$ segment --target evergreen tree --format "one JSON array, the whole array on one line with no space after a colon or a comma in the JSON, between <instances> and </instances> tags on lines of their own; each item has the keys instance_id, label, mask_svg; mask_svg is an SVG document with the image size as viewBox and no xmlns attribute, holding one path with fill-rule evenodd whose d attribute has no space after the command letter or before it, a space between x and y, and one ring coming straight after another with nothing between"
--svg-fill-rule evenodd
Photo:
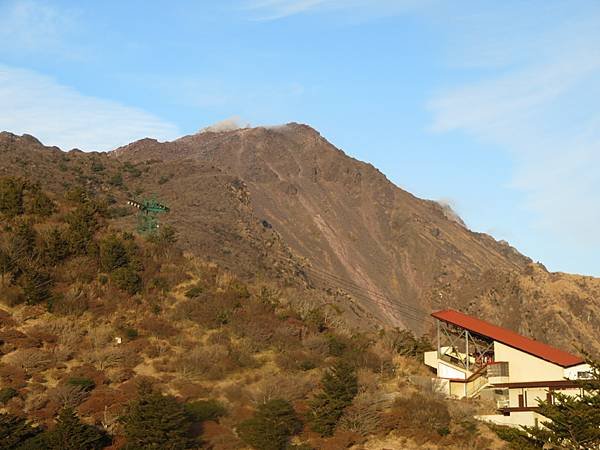
<instances>
[{"instance_id":1,"label":"evergreen tree","mask_svg":"<svg viewBox=\"0 0 600 450\"><path fill-rule=\"evenodd\" d=\"M25 419L8 413L0 413L0 450L10 450L18 448L22 444L33 437L41 431L41 429L33 426Z\"/></svg>"},{"instance_id":2,"label":"evergreen tree","mask_svg":"<svg viewBox=\"0 0 600 450\"><path fill-rule=\"evenodd\" d=\"M31 259L36 256L37 249L36 245L37 241L37 233L30 221L20 221L15 227L12 239L12 253L15 258L19 260Z\"/></svg>"},{"instance_id":3,"label":"evergreen tree","mask_svg":"<svg viewBox=\"0 0 600 450\"><path fill-rule=\"evenodd\" d=\"M340 360L339 362L326 372L321 381L322 386L322 390L311 402L310 421L314 430L324 436L332 436L336 426L346 407L351 404L358 391L358 385L356 373L354 367L344 360Z\"/></svg>"},{"instance_id":4,"label":"evergreen tree","mask_svg":"<svg viewBox=\"0 0 600 450\"><path fill-rule=\"evenodd\" d=\"M11 274L14 268L14 262L9 252L3 248L0 247L0 270L1 286L5 286L5 280L6 276Z\"/></svg>"},{"instance_id":5,"label":"evergreen tree","mask_svg":"<svg viewBox=\"0 0 600 450\"><path fill-rule=\"evenodd\" d=\"M65 408L60 413L54 430L45 433L44 440L48 450L90 450L101 449L110 443L110 440L105 433L93 426L82 423L71 408Z\"/></svg>"},{"instance_id":6,"label":"evergreen tree","mask_svg":"<svg viewBox=\"0 0 600 450\"><path fill-rule=\"evenodd\" d=\"M88 203L84 203L78 207L71 213L67 216L66 220L69 225L69 230L68 234L70 251L75 254L82 255L87 255L89 246L98 227L98 222L96 216L96 210L92 204Z\"/></svg>"},{"instance_id":7,"label":"evergreen tree","mask_svg":"<svg viewBox=\"0 0 600 450\"><path fill-rule=\"evenodd\" d=\"M69 244L60 229L55 227L48 232L44 238L42 251L44 262L51 266L55 266L69 256Z\"/></svg>"},{"instance_id":8,"label":"evergreen tree","mask_svg":"<svg viewBox=\"0 0 600 450\"><path fill-rule=\"evenodd\" d=\"M133 268L129 266L124 266L126 267L121 267L113 271L111 275L112 280L118 288L132 295L136 294L141 290L142 286L142 280L140 276Z\"/></svg>"},{"instance_id":9,"label":"evergreen tree","mask_svg":"<svg viewBox=\"0 0 600 450\"><path fill-rule=\"evenodd\" d=\"M23 214L24 210L23 202L24 190L24 182L16 178L10 177L3 178L0 178L0 213L1 213L10 218Z\"/></svg>"},{"instance_id":10,"label":"evergreen tree","mask_svg":"<svg viewBox=\"0 0 600 450\"><path fill-rule=\"evenodd\" d=\"M190 438L191 421L183 406L170 396L165 396L155 391L146 384L142 384L139 390L139 398L130 404L122 420L124 424L124 432L127 439L127 450L176 450L193 448L198 445Z\"/></svg>"},{"instance_id":11,"label":"evergreen tree","mask_svg":"<svg viewBox=\"0 0 600 450\"><path fill-rule=\"evenodd\" d=\"M42 190L39 184L28 184L25 199L25 210L27 213L45 217L49 216L54 212L56 207L54 203Z\"/></svg>"},{"instance_id":12,"label":"evergreen tree","mask_svg":"<svg viewBox=\"0 0 600 450\"><path fill-rule=\"evenodd\" d=\"M114 233L104 238L100 244L100 264L103 270L109 272L125 266L129 263L129 258L127 250L122 242Z\"/></svg>"},{"instance_id":13,"label":"evergreen tree","mask_svg":"<svg viewBox=\"0 0 600 450\"><path fill-rule=\"evenodd\" d=\"M49 298L51 294L50 289L52 287L53 281L49 274L41 269L33 265L29 265L28 267L24 268L18 282L22 287L26 302L31 305L33 304L37 304Z\"/></svg>"},{"instance_id":14,"label":"evergreen tree","mask_svg":"<svg viewBox=\"0 0 600 450\"><path fill-rule=\"evenodd\" d=\"M241 423L237 430L242 440L253 447L258 450L283 450L288 448L290 437L300 431L302 426L291 404L285 400L275 399L267 402L259 406L257 411L253 417Z\"/></svg>"}]
</instances>

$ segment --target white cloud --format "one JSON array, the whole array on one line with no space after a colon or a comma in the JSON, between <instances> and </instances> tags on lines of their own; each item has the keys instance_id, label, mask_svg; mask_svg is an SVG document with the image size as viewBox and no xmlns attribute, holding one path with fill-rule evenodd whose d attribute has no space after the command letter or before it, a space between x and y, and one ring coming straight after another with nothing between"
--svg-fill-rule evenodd
<instances>
[{"instance_id":1,"label":"white cloud","mask_svg":"<svg viewBox=\"0 0 600 450\"><path fill-rule=\"evenodd\" d=\"M254 18L260 20L275 20L304 13L315 12L324 12L347 11L359 12L363 14L379 16L379 15L396 14L423 7L427 3L431 3L433 0L248 0L243 8L255 14Z\"/></svg>"},{"instance_id":2,"label":"white cloud","mask_svg":"<svg viewBox=\"0 0 600 450\"><path fill-rule=\"evenodd\" d=\"M434 116L432 130L439 132L461 131L512 153L515 169L512 186L526 193L526 206L537 214L539 230L550 232L564 240L583 245L600 242L597 226L600 222L600 103L600 16L597 10L577 18L564 16L545 33L523 34L510 40L516 46L520 41L528 43L527 58L523 58L522 49L515 47L512 60L510 49L505 49L501 58L492 58L492 70L477 81L453 88L435 95L428 104ZM486 66L485 50L476 36L471 36L478 44L475 53L468 48L455 48L455 54L469 55L468 65L473 63L473 55L482 54L481 67ZM502 23L494 23L490 28L501 27ZM490 40L491 54L496 48Z\"/></svg>"},{"instance_id":3,"label":"white cloud","mask_svg":"<svg viewBox=\"0 0 600 450\"><path fill-rule=\"evenodd\" d=\"M60 84L51 78L32 71L0 65L0 129L18 134L26 133L34 135L47 145L55 145L64 149L79 148L86 150L109 150L147 136L163 140L175 138L181 134L176 126L142 110L126 106L117 102L84 95L69 87Z\"/></svg>"}]
</instances>

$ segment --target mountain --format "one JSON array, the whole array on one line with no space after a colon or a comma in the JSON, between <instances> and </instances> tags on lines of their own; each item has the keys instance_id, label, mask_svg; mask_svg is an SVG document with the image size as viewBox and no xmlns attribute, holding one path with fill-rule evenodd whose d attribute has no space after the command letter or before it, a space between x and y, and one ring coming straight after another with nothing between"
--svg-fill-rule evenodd
<instances>
[{"instance_id":1,"label":"mountain","mask_svg":"<svg viewBox=\"0 0 600 450\"><path fill-rule=\"evenodd\" d=\"M2 169L6 173L21 173L51 187L67 181L60 168L67 156L70 165L78 164L89 185L95 185L93 172L88 175L83 170L94 162L122 177L126 186L96 186L101 190L110 191L120 205L130 196L145 197L154 193L172 209L165 221L176 227L187 252L215 261L243 277L261 272L292 282L299 280L316 292L328 292L355 322L407 328L419 333L430 331L429 311L452 307L570 350L575 343L598 352L600 341L595 331L600 327L600 280L589 277L550 273L504 242L468 229L448 207L433 201L420 199L394 185L375 167L347 156L308 126L294 123L272 128L250 128L219 132L207 131L163 143L148 138L104 154L92 154L44 147L32 137L0 136ZM125 215L116 221L126 226L134 226L134 216Z\"/></svg>"}]
</instances>

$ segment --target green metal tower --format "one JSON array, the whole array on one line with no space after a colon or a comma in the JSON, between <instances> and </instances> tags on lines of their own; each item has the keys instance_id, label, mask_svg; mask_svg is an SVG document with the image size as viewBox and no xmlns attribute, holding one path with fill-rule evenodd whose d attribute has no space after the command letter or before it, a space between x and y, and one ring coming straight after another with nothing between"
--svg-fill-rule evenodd
<instances>
[{"instance_id":1,"label":"green metal tower","mask_svg":"<svg viewBox=\"0 0 600 450\"><path fill-rule=\"evenodd\" d=\"M140 202L131 199L127 201L127 204L139 209L137 231L141 234L153 234L159 227L158 215L162 213L166 213L170 211L169 207L157 201L155 197L149 199L145 199Z\"/></svg>"}]
</instances>

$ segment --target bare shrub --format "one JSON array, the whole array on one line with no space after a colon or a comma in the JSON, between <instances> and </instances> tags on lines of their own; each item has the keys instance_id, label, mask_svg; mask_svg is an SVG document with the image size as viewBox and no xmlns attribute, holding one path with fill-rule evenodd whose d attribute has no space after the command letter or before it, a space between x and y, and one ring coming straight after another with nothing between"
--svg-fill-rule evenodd
<instances>
[{"instance_id":1,"label":"bare shrub","mask_svg":"<svg viewBox=\"0 0 600 450\"><path fill-rule=\"evenodd\" d=\"M15 366L23 369L28 374L39 372L48 369L52 364L53 360L52 356L48 351L32 348L30 349L20 349L6 356L7 362Z\"/></svg>"},{"instance_id":2,"label":"bare shrub","mask_svg":"<svg viewBox=\"0 0 600 450\"><path fill-rule=\"evenodd\" d=\"M418 434L433 435L442 435L447 434L450 423L450 416L447 405L443 400L439 399L419 393L414 393L407 397L400 397L395 400L390 411L386 418L387 425L392 429L397 428L411 431Z\"/></svg>"},{"instance_id":3,"label":"bare shrub","mask_svg":"<svg viewBox=\"0 0 600 450\"><path fill-rule=\"evenodd\" d=\"M228 332L224 330L223 331L219 331L212 333L208 336L207 342L210 344L214 344L223 345L227 346L231 344L231 339Z\"/></svg>"},{"instance_id":4,"label":"bare shrub","mask_svg":"<svg viewBox=\"0 0 600 450\"><path fill-rule=\"evenodd\" d=\"M339 423L340 428L356 433L362 436L366 436L377 432L381 426L382 420L382 412L389 407L392 401L390 397L382 393L363 392L357 395L350 406L344 412Z\"/></svg>"},{"instance_id":5,"label":"bare shrub","mask_svg":"<svg viewBox=\"0 0 600 450\"><path fill-rule=\"evenodd\" d=\"M172 350L171 346L167 341L157 340L153 341L145 348L143 353L150 358L156 358L170 354Z\"/></svg>"},{"instance_id":6,"label":"bare shrub","mask_svg":"<svg viewBox=\"0 0 600 450\"><path fill-rule=\"evenodd\" d=\"M107 324L101 324L97 325L89 326L87 330L87 337L93 349L103 349L113 341L115 333L114 332L113 327Z\"/></svg>"},{"instance_id":7,"label":"bare shrub","mask_svg":"<svg viewBox=\"0 0 600 450\"><path fill-rule=\"evenodd\" d=\"M90 296L89 289L87 286L80 282L76 282L70 286L66 293L52 304L52 312L59 315L69 315L80 316L88 309Z\"/></svg>"},{"instance_id":8,"label":"bare shrub","mask_svg":"<svg viewBox=\"0 0 600 450\"><path fill-rule=\"evenodd\" d=\"M220 345L207 345L209 346L200 347L182 355L175 361L175 367L182 375L189 376L204 376L210 379L216 379L221 378L228 372L236 368L229 355L229 351L227 347Z\"/></svg>"},{"instance_id":9,"label":"bare shrub","mask_svg":"<svg viewBox=\"0 0 600 450\"><path fill-rule=\"evenodd\" d=\"M157 317L148 317L142 320L139 325L144 330L149 334L156 337L163 338L174 336L179 332L176 328L172 326L169 322L163 319Z\"/></svg>"},{"instance_id":10,"label":"bare shrub","mask_svg":"<svg viewBox=\"0 0 600 450\"><path fill-rule=\"evenodd\" d=\"M250 386L245 389L245 395L250 401L256 405L262 404L274 399L283 399L292 402L306 398L308 394L318 386L319 379L317 374L301 374L291 377L281 374L272 374L267 376L256 384Z\"/></svg>"},{"instance_id":11,"label":"bare shrub","mask_svg":"<svg viewBox=\"0 0 600 450\"><path fill-rule=\"evenodd\" d=\"M109 347L103 349L95 350L85 354L83 358L84 362L94 365L97 369L102 370L121 366L124 362L126 358L126 352L118 348Z\"/></svg>"},{"instance_id":12,"label":"bare shrub","mask_svg":"<svg viewBox=\"0 0 600 450\"><path fill-rule=\"evenodd\" d=\"M69 408L74 408L78 406L89 396L89 392L82 386L66 385L61 385L49 391L48 396L50 400L56 402L62 408L66 407Z\"/></svg>"}]
</instances>

